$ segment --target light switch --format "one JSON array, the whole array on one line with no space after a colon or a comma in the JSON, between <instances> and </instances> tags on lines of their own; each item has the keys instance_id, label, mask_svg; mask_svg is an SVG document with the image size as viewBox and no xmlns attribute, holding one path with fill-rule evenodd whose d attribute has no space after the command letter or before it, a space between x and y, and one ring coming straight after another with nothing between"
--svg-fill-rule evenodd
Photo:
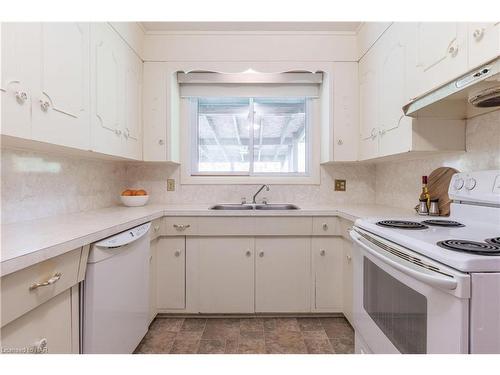
<instances>
[{"instance_id":1,"label":"light switch","mask_svg":"<svg viewBox=\"0 0 500 375\"><path fill-rule=\"evenodd\" d=\"M346 191L346 180L340 179L335 179L334 190L337 191Z\"/></svg>"},{"instance_id":2,"label":"light switch","mask_svg":"<svg viewBox=\"0 0 500 375\"><path fill-rule=\"evenodd\" d=\"M175 179L167 179L167 191L175 191Z\"/></svg>"}]
</instances>

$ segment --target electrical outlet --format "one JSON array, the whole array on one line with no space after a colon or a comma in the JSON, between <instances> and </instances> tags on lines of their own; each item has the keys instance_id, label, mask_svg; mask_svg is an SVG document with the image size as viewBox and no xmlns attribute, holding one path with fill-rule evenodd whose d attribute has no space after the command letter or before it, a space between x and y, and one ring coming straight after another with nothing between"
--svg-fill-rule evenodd
<instances>
[{"instance_id":1,"label":"electrical outlet","mask_svg":"<svg viewBox=\"0 0 500 375\"><path fill-rule=\"evenodd\" d=\"M175 191L175 179L167 179L167 191Z\"/></svg>"},{"instance_id":2,"label":"electrical outlet","mask_svg":"<svg viewBox=\"0 0 500 375\"><path fill-rule=\"evenodd\" d=\"M346 180L335 179L334 190L337 191L346 191Z\"/></svg>"}]
</instances>

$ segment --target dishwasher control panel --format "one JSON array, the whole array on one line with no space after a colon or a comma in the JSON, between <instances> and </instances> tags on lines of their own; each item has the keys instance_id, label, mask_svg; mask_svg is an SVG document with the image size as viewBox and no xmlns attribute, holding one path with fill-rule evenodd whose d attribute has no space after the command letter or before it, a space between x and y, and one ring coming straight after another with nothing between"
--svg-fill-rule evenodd
<instances>
[{"instance_id":1,"label":"dishwasher control panel","mask_svg":"<svg viewBox=\"0 0 500 375\"><path fill-rule=\"evenodd\" d=\"M152 223L150 222L143 224L125 231L113 236L95 243L94 246L98 247L107 248L114 248L126 245L140 238L148 232Z\"/></svg>"}]
</instances>

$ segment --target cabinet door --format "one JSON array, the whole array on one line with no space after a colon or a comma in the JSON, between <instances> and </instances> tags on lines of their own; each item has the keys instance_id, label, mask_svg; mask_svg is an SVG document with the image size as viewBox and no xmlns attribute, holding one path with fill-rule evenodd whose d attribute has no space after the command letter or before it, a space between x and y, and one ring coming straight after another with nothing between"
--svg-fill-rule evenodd
<instances>
[{"instance_id":1,"label":"cabinet door","mask_svg":"<svg viewBox=\"0 0 500 375\"><path fill-rule=\"evenodd\" d=\"M3 23L1 25L1 79L0 84L1 106L1 130L2 134L29 139L31 138L31 112L32 90L39 85L40 33L41 23Z\"/></svg>"},{"instance_id":2,"label":"cabinet door","mask_svg":"<svg viewBox=\"0 0 500 375\"><path fill-rule=\"evenodd\" d=\"M262 237L255 240L256 261L255 278L256 276L255 307L256 312L305 312L310 311L310 287L311 283L310 260L311 237Z\"/></svg>"},{"instance_id":3,"label":"cabinet door","mask_svg":"<svg viewBox=\"0 0 500 375\"><path fill-rule=\"evenodd\" d=\"M208 237L202 239L198 254L199 306L199 311L203 313L254 313L254 237Z\"/></svg>"},{"instance_id":4,"label":"cabinet door","mask_svg":"<svg viewBox=\"0 0 500 375\"><path fill-rule=\"evenodd\" d=\"M124 110L125 102L125 82L124 49L123 42L112 28L106 23L96 23L91 25L91 108L91 148L95 151L107 154L121 156L123 148Z\"/></svg>"},{"instance_id":5,"label":"cabinet door","mask_svg":"<svg viewBox=\"0 0 500 375\"><path fill-rule=\"evenodd\" d=\"M32 137L36 140L77 148L88 150L90 145L89 102L89 23L80 23L60 22L56 23L42 23L40 37L42 50L39 67L40 85L33 93L33 124Z\"/></svg>"},{"instance_id":6,"label":"cabinet door","mask_svg":"<svg viewBox=\"0 0 500 375\"><path fill-rule=\"evenodd\" d=\"M376 44L375 48L379 49L384 54L380 58L378 69L378 88L377 90L378 106L377 116L379 128L382 133L398 127L404 115L402 108L407 102L406 88L407 77L406 70L407 42L405 36L406 31L404 25L398 23L391 26Z\"/></svg>"},{"instance_id":7,"label":"cabinet door","mask_svg":"<svg viewBox=\"0 0 500 375\"><path fill-rule=\"evenodd\" d=\"M333 151L333 161L356 161L358 152L359 124L359 97L358 64L354 62L334 62L333 82L334 86L333 93L333 139L331 139Z\"/></svg>"},{"instance_id":8,"label":"cabinet door","mask_svg":"<svg viewBox=\"0 0 500 375\"><path fill-rule=\"evenodd\" d=\"M457 77L461 74L467 71L468 66L467 61L466 40L465 36L467 27L466 23L428 22L423 22L416 25L416 48L417 86L420 95L437 87Z\"/></svg>"},{"instance_id":9,"label":"cabinet door","mask_svg":"<svg viewBox=\"0 0 500 375\"><path fill-rule=\"evenodd\" d=\"M8 350L12 350L12 353L50 353L55 354L72 353L72 334L78 335L77 332L72 333L72 324L71 293L69 289L53 298L1 328L1 337L2 349L4 353L8 353Z\"/></svg>"},{"instance_id":10,"label":"cabinet door","mask_svg":"<svg viewBox=\"0 0 500 375\"><path fill-rule=\"evenodd\" d=\"M342 239L339 237L313 237L312 242L313 278L314 292L314 310L318 311L337 312L342 312L342 266L343 258Z\"/></svg>"},{"instance_id":11,"label":"cabinet door","mask_svg":"<svg viewBox=\"0 0 500 375\"><path fill-rule=\"evenodd\" d=\"M359 117L360 125L360 138L365 139L376 136L377 126L378 101L377 92L377 63L375 54L377 53L374 46L359 62L359 107L360 113Z\"/></svg>"},{"instance_id":12,"label":"cabinet door","mask_svg":"<svg viewBox=\"0 0 500 375\"><path fill-rule=\"evenodd\" d=\"M352 252L352 242L349 240L341 239L342 243L343 254L342 259L343 299L343 313L352 325L353 322L353 315L352 317L353 309L353 275Z\"/></svg>"},{"instance_id":13,"label":"cabinet door","mask_svg":"<svg viewBox=\"0 0 500 375\"><path fill-rule=\"evenodd\" d=\"M149 298L150 306L150 314L149 318L151 323L157 314L156 310L157 298L157 250L160 239L156 238L150 242L150 257L149 264L150 270L149 274L150 278L149 282L150 288Z\"/></svg>"},{"instance_id":14,"label":"cabinet door","mask_svg":"<svg viewBox=\"0 0 500 375\"><path fill-rule=\"evenodd\" d=\"M157 276L157 309L185 309L185 237L170 237L168 238L160 238L156 248L157 264L156 270Z\"/></svg>"},{"instance_id":15,"label":"cabinet door","mask_svg":"<svg viewBox=\"0 0 500 375\"><path fill-rule=\"evenodd\" d=\"M125 120L123 132L125 139L124 144L125 148L123 152L125 156L135 159L142 159L142 74L142 62L131 49L126 48L125 55Z\"/></svg>"},{"instance_id":16,"label":"cabinet door","mask_svg":"<svg viewBox=\"0 0 500 375\"><path fill-rule=\"evenodd\" d=\"M474 68L496 57L500 54L500 22L490 23L468 23L467 37L468 41L468 48L469 68Z\"/></svg>"}]
</instances>

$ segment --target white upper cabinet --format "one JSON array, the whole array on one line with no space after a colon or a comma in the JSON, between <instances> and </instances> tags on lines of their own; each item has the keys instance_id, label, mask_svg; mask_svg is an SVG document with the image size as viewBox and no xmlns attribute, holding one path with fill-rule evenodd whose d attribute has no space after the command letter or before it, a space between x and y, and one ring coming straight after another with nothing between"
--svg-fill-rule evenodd
<instances>
[{"instance_id":1,"label":"white upper cabinet","mask_svg":"<svg viewBox=\"0 0 500 375\"><path fill-rule=\"evenodd\" d=\"M375 137L378 124L377 120L378 102L377 90L378 85L377 66L376 54L380 53L374 48L368 52L359 63L359 83L360 131L361 140Z\"/></svg>"},{"instance_id":2,"label":"white upper cabinet","mask_svg":"<svg viewBox=\"0 0 500 375\"><path fill-rule=\"evenodd\" d=\"M38 81L40 46L39 42L40 23L3 23L1 25L1 80L0 84L1 104L1 130L2 134L23 138L31 138L31 105L33 89L37 87Z\"/></svg>"},{"instance_id":3,"label":"white upper cabinet","mask_svg":"<svg viewBox=\"0 0 500 375\"><path fill-rule=\"evenodd\" d=\"M469 23L467 33L469 66L471 69L480 65L500 55L500 22L490 23Z\"/></svg>"},{"instance_id":4,"label":"white upper cabinet","mask_svg":"<svg viewBox=\"0 0 500 375\"><path fill-rule=\"evenodd\" d=\"M120 155L122 146L122 128L124 128L124 90L124 70L123 47L120 42L119 37L108 24L92 24L91 31L91 61L95 62L91 66L91 90L92 94L91 119L91 133L92 149L101 153Z\"/></svg>"},{"instance_id":5,"label":"white upper cabinet","mask_svg":"<svg viewBox=\"0 0 500 375\"><path fill-rule=\"evenodd\" d=\"M92 150L102 153L136 159L142 159L141 115L142 81L142 62L121 39L108 23L96 23L91 26L91 83L91 140Z\"/></svg>"},{"instance_id":6,"label":"white upper cabinet","mask_svg":"<svg viewBox=\"0 0 500 375\"><path fill-rule=\"evenodd\" d=\"M461 74L466 72L468 67L467 56L467 43L466 39L467 27L467 23L438 22L424 22L416 24L416 83L417 94L422 94L457 77Z\"/></svg>"},{"instance_id":7,"label":"white upper cabinet","mask_svg":"<svg viewBox=\"0 0 500 375\"><path fill-rule=\"evenodd\" d=\"M353 62L334 62L333 77L333 143L331 147L333 150L333 161L352 161L357 159L359 119L359 94L358 71L358 64Z\"/></svg>"},{"instance_id":8,"label":"white upper cabinet","mask_svg":"<svg viewBox=\"0 0 500 375\"><path fill-rule=\"evenodd\" d=\"M40 75L40 84L33 92L33 116L32 139L75 148L88 150L90 145L89 114L89 24L83 23L41 23L41 38Z\"/></svg>"}]
</instances>

